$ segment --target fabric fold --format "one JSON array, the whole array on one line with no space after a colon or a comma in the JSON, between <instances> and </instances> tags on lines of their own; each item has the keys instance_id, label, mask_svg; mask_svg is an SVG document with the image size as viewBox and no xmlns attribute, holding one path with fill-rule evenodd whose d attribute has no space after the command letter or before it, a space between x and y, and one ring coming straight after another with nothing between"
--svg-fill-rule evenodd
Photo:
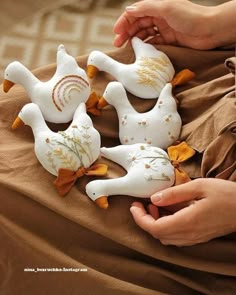
<instances>
[{"instance_id":1,"label":"fabric fold","mask_svg":"<svg viewBox=\"0 0 236 295\"><path fill-rule=\"evenodd\" d=\"M47 294L64 294L123 295L186 294L190 295L201 294L236 294L236 233L201 244L189 247L165 246L137 226L129 213L131 203L137 199L127 196L110 196L110 208L106 211L98 208L86 195L85 186L91 178L81 177L70 190L65 198L60 197L52 184L54 177L45 170L37 160L34 153L34 141L31 129L25 125L15 133L11 129L11 124L23 105L31 101L22 87L15 85L6 95L0 88L0 203L0 234L1 238L0 265L0 294L12 295L39 294L44 287ZM180 140L185 142L198 152L181 165L190 177L217 177L235 181L235 120L236 110L234 77L223 63L234 55L234 50L216 50L202 51L159 44L158 48L167 54L178 73L186 67L195 73L195 77L183 85L176 86L173 91L179 102L179 110L183 124ZM110 105L103 109L102 116L91 116L95 127L101 134L102 145L109 147L119 145L117 113ZM26 273L23 268L32 267L57 267L85 267L89 270L85 274L57 273ZM108 82L115 80L109 75L101 71L91 82L91 88L101 97ZM106 53L121 63L131 63L134 59L134 54L130 46ZM138 112L149 111L156 103L156 99L143 100L128 93L129 101ZM55 73L55 64L36 69L33 73L40 79L47 81ZM109 168L106 178L118 178L126 173L119 165L104 159ZM55 124L49 123L49 127L54 131L67 129L67 124ZM76 58L80 66L86 69L87 55ZM138 199L146 205L148 200Z\"/></svg>"}]
</instances>

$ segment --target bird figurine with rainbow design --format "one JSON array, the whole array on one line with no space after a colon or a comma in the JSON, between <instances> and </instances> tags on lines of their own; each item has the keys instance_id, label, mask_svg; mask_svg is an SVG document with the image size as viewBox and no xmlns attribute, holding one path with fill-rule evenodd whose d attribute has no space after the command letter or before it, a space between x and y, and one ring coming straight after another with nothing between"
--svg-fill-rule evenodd
<instances>
[{"instance_id":1,"label":"bird figurine with rainbow design","mask_svg":"<svg viewBox=\"0 0 236 295\"><path fill-rule=\"evenodd\" d=\"M64 45L58 45L57 54L56 71L49 81L41 81L29 70L22 64L17 61L10 63L6 68L4 74L3 89L7 93L14 84L21 84L27 92L32 102L39 106L45 120L49 122L58 123L66 123L72 120L75 111L81 102L87 102L91 94L91 87L86 72L78 64L75 58L68 54L65 49Z\"/></svg>"}]
</instances>

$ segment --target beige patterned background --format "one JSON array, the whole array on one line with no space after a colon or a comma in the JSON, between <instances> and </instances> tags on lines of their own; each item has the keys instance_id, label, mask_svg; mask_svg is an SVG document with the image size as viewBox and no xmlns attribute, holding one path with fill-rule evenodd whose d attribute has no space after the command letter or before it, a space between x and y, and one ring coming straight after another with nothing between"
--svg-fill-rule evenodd
<instances>
[{"instance_id":1,"label":"beige patterned background","mask_svg":"<svg viewBox=\"0 0 236 295\"><path fill-rule=\"evenodd\" d=\"M112 31L113 25L121 13L127 5L134 2L130 0L63 0L56 0L52 1L46 0L23 0L19 1L15 0L1 0L0 8L0 78L2 81L3 72L8 63L17 60L21 62L30 69L40 67L55 62L57 46L61 43L65 45L68 52L74 56L87 54L94 49L98 49L104 51L113 49L112 41L114 36ZM216 4L224 1L198 1L194 1L205 4Z\"/></svg>"},{"instance_id":2,"label":"beige patterned background","mask_svg":"<svg viewBox=\"0 0 236 295\"><path fill-rule=\"evenodd\" d=\"M29 68L33 69L51 63L55 62L57 46L61 43L65 45L68 52L74 56L81 55L89 53L92 49L107 50L113 48L112 41L114 36L112 30L113 24L125 7L130 1L89 0L77 0L72 4L59 7L48 12L36 13L33 17L29 17L13 26L13 30L5 34L0 37L0 76L2 76L4 68L12 61L16 60L20 61Z\"/></svg>"}]
</instances>

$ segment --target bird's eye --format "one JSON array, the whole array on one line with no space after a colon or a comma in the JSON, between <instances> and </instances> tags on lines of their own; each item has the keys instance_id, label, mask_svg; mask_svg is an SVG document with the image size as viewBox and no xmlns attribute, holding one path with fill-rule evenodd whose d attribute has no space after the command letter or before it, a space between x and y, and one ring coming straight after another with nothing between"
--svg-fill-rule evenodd
<instances>
[{"instance_id":1,"label":"bird's eye","mask_svg":"<svg viewBox=\"0 0 236 295\"><path fill-rule=\"evenodd\" d=\"M95 193L92 194L95 195Z\"/></svg>"}]
</instances>

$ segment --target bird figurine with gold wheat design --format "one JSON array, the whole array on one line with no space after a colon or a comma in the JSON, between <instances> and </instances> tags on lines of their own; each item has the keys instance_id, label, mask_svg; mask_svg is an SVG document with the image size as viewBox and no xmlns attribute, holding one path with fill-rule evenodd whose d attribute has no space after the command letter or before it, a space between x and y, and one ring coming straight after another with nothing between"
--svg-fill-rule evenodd
<instances>
[{"instance_id":1,"label":"bird figurine with gold wheat design","mask_svg":"<svg viewBox=\"0 0 236 295\"><path fill-rule=\"evenodd\" d=\"M90 199L96 202L99 207L104 209L108 209L108 197L116 195L126 195L141 198L149 198L153 193L167 188L173 185L176 185L190 181L188 174L179 165L193 156L195 152L192 148L188 146L186 142L182 142L179 144L168 148L167 152L157 147L154 147L147 144L133 144L128 146L122 145L110 148L101 147L101 155L123 167L127 172L127 174L119 178L107 179L100 179L89 182L86 186L86 192Z\"/></svg>"},{"instance_id":2,"label":"bird figurine with gold wheat design","mask_svg":"<svg viewBox=\"0 0 236 295\"><path fill-rule=\"evenodd\" d=\"M107 169L106 165L100 164L93 164L98 158L100 154L100 143L101 141L99 132L94 128L91 118L87 115L85 103L81 103L77 108L74 115L73 120L68 128L64 131L54 132L50 130L46 124L39 107L33 103L29 103L24 106L19 113L12 126L13 130L17 128L23 123L31 127L35 138L35 153L38 160L47 171L57 177L54 183L60 195L65 195L71 188L77 179L84 175L105 175Z\"/></svg>"},{"instance_id":3,"label":"bird figurine with gold wheat design","mask_svg":"<svg viewBox=\"0 0 236 295\"><path fill-rule=\"evenodd\" d=\"M66 52L64 45L59 45L57 51L57 65L55 73L50 80L44 82L37 79L37 77L21 63L17 61L12 62L6 67L4 75L3 88L7 93L14 84L21 84L26 90L32 102L36 103L40 108L45 120L49 122L58 123L66 123L72 120L75 111L79 104L87 101L91 93L91 87L86 72L78 64L74 57L73 57Z\"/></svg>"},{"instance_id":4,"label":"bird figurine with gold wheat design","mask_svg":"<svg viewBox=\"0 0 236 295\"><path fill-rule=\"evenodd\" d=\"M89 78L93 78L98 71L104 71L110 74L125 87L126 90L140 98L147 99L157 98L167 82L171 81L175 73L172 63L166 54L156 49L153 45L145 43L145 42L137 37L133 37L131 42L135 55L135 61L131 64L123 64L113 59L104 53L97 51L92 51L88 57L87 68L87 74Z\"/></svg>"}]
</instances>

